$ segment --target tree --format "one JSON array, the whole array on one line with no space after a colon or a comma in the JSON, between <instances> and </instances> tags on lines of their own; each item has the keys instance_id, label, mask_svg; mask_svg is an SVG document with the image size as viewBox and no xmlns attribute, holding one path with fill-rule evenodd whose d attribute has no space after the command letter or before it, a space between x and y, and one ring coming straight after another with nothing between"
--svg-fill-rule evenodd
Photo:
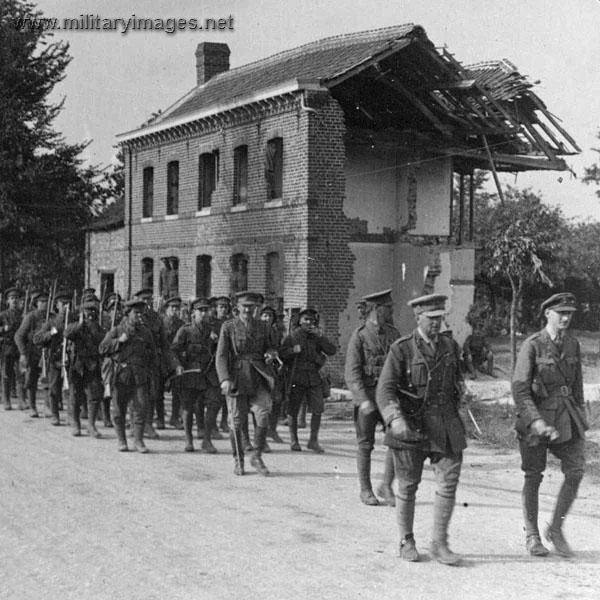
<instances>
[{"instance_id":1,"label":"tree","mask_svg":"<svg viewBox=\"0 0 600 600\"><path fill-rule=\"evenodd\" d=\"M583 178L583 182L590 184L600 185L600 164L596 163L585 169L585 174ZM600 149L596 148L592 148L595 152L600 154ZM600 189L596 190L596 194L600 199ZM600 132L596 135L600 140Z\"/></svg>"},{"instance_id":2,"label":"tree","mask_svg":"<svg viewBox=\"0 0 600 600\"><path fill-rule=\"evenodd\" d=\"M511 291L510 320L510 339L513 369L516 362L516 334L518 327L518 308L523 300L526 286L540 280L543 285L552 287L553 283L548 275L556 266L555 252L567 224L560 209L547 207L531 190L518 190L509 186L502 205L493 194L487 197L488 209L479 225L478 238L484 243L484 255L481 268L492 279L508 280Z\"/></svg>"},{"instance_id":3,"label":"tree","mask_svg":"<svg viewBox=\"0 0 600 600\"><path fill-rule=\"evenodd\" d=\"M0 285L4 286L11 280L24 284L48 282L58 270L65 275L70 285L81 285L83 272L84 236L82 229L92 216L91 208L103 198L102 187L98 181L97 169L83 166L79 156L86 144L68 144L52 127L53 121L63 107L63 102L49 103L49 96L56 84L62 80L71 58L68 53L69 45L64 42L51 42L51 34L30 25L42 16L32 3L22 0L3 0L0 6Z\"/></svg>"}]
</instances>

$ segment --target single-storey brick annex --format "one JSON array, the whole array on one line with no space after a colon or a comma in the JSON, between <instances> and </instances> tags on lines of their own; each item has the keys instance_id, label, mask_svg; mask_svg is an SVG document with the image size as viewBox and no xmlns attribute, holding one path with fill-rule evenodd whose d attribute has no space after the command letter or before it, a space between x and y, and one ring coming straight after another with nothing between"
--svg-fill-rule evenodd
<instances>
[{"instance_id":1,"label":"single-storey brick annex","mask_svg":"<svg viewBox=\"0 0 600 600\"><path fill-rule=\"evenodd\" d=\"M89 230L87 283L100 289L102 282L126 295L147 284L164 296L176 289L183 298L229 294L246 288L260 292L282 312L309 305L317 308L328 336L341 346L331 366L339 373L349 335L357 323L356 302L367 293L391 287L395 296L395 324L404 333L413 327L413 318L405 302L416 294L434 290L449 295L448 325L460 342L469 333L465 317L474 296L474 246L472 242L472 186L474 169L510 171L567 169L562 157L580 150L533 91L533 85L506 60L463 67L446 49L437 49L420 26L410 24L322 39L231 70L227 44L201 43L196 50L197 87L139 128L117 136L125 158L125 197ZM453 194L454 180L460 192Z\"/></svg>"}]
</instances>

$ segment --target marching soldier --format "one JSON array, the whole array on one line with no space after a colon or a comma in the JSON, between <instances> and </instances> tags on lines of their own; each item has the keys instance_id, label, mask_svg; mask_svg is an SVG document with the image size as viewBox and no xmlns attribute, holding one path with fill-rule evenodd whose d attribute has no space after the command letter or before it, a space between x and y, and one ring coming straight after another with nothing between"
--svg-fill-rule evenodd
<instances>
[{"instance_id":1,"label":"marching soldier","mask_svg":"<svg viewBox=\"0 0 600 600\"><path fill-rule=\"evenodd\" d=\"M212 433L216 428L217 414L221 404L221 395L215 367L215 355L218 337L207 318L210 302L206 299L200 298L191 303L192 323L181 327L177 333L171 347L183 368L181 375L176 379L173 388L179 388L183 409L183 420L186 439L185 452L193 452L193 416L201 411L205 414L205 430L201 451L213 454L217 452L211 440Z\"/></svg>"},{"instance_id":2,"label":"marching soldier","mask_svg":"<svg viewBox=\"0 0 600 600\"><path fill-rule=\"evenodd\" d=\"M267 436L276 443L284 443L277 431L277 426L279 419L285 391L284 386L285 382L283 370L283 366L276 370L277 374L275 389L272 396L273 404L269 419L269 426ZM284 337L277 320L277 314L274 308L270 306L266 306L261 310L260 319L272 328L276 337L278 344L282 342Z\"/></svg>"},{"instance_id":3,"label":"marching soldier","mask_svg":"<svg viewBox=\"0 0 600 600\"><path fill-rule=\"evenodd\" d=\"M63 336L66 325L67 311L71 301L71 294L64 290L59 290L54 298L56 305L56 312L47 320L33 337L34 343L41 347L47 348L48 394L51 413L51 425L60 426L60 407L62 403L63 373Z\"/></svg>"},{"instance_id":4,"label":"marching soldier","mask_svg":"<svg viewBox=\"0 0 600 600\"><path fill-rule=\"evenodd\" d=\"M167 341L171 345L177 332L184 324L180 318L179 313L181 306L181 298L178 296L173 296L165 300L165 308L163 317L162 317L166 333ZM165 429L165 405L164 401L165 385L165 379L161 378L159 382L159 392L157 396L157 403L156 407L157 417L157 429ZM172 395L172 408L171 423L175 422L175 427L179 419L180 405L179 393L177 387L171 389Z\"/></svg>"},{"instance_id":5,"label":"marching soldier","mask_svg":"<svg viewBox=\"0 0 600 600\"><path fill-rule=\"evenodd\" d=\"M231 299L227 296L219 296L214 298L215 314L215 318L213 322L213 326L217 335L220 335L220 331L223 323L232 318L231 309ZM219 428L224 433L229 433L228 418L228 410L225 396L221 395L221 416Z\"/></svg>"},{"instance_id":6,"label":"marching soldier","mask_svg":"<svg viewBox=\"0 0 600 600\"><path fill-rule=\"evenodd\" d=\"M238 316L222 325L216 356L216 367L222 391L226 396L231 430L230 436L235 464L233 472L237 475L244 475L244 450L242 445L241 426L249 411L253 411L256 417L255 442L251 464L261 474L268 476L269 472L262 459L262 453L265 444L271 406L271 394L275 381L275 373L271 363L277 358L277 342L274 338L272 329L253 317L258 301L257 295L248 291L236 294Z\"/></svg>"},{"instance_id":7,"label":"marching soldier","mask_svg":"<svg viewBox=\"0 0 600 600\"><path fill-rule=\"evenodd\" d=\"M317 313L314 309L307 308L299 312L299 325L283 342L281 350L282 359L290 365L289 382L288 423L292 451L300 451L301 447L298 440L297 421L299 407L305 401L312 411L310 437L307 448L319 454L324 452L318 441L318 436L324 405L322 382L321 376L319 371L326 361L326 356L333 356L337 350L334 344L327 339L316 325Z\"/></svg>"},{"instance_id":8,"label":"marching soldier","mask_svg":"<svg viewBox=\"0 0 600 600\"><path fill-rule=\"evenodd\" d=\"M95 425L103 397L103 390L101 370L101 359L99 347L106 333L98 322L98 303L93 300L87 300L81 305L79 322L72 323L67 326L64 333L66 339L72 342L70 368L69 367L71 416L74 436L81 436L81 423L80 419L82 399L88 402L88 435L97 438L101 437Z\"/></svg>"},{"instance_id":9,"label":"marching soldier","mask_svg":"<svg viewBox=\"0 0 600 600\"><path fill-rule=\"evenodd\" d=\"M143 324L151 331L155 346L155 363L151 373L148 394L148 400L147 421L145 427L145 436L151 439L158 439L159 437L153 426L154 413L158 398L168 373L167 364L172 360L170 348L165 327L161 317L152 307L153 293L152 288L144 288L135 294L136 298L143 301L145 306L142 316Z\"/></svg>"},{"instance_id":10,"label":"marching soldier","mask_svg":"<svg viewBox=\"0 0 600 600\"><path fill-rule=\"evenodd\" d=\"M363 297L362 304L365 316L360 325L353 333L348 344L345 367L345 378L346 384L351 392L354 405L354 416L358 447L357 456L357 467L360 489L360 499L365 505L376 506L381 504L373 492L371 480L371 456L374 446L377 423L384 423L383 418L376 405L375 391L381 370L392 343L400 337L398 330L390 324L392 319L393 303L390 289ZM388 449L386 454L383 481L377 492L391 506L395 505L395 498L392 489L394 470L392 452Z\"/></svg>"},{"instance_id":11,"label":"marching soldier","mask_svg":"<svg viewBox=\"0 0 600 600\"><path fill-rule=\"evenodd\" d=\"M111 356L102 357L101 370L103 389L102 410L104 427L111 428L112 424L110 413L110 407L113 390L112 390L114 375L114 363ZM109 331L119 323L123 317L123 305L121 296L117 293L112 293L107 297L101 321L101 327L105 332Z\"/></svg>"},{"instance_id":12,"label":"marching soldier","mask_svg":"<svg viewBox=\"0 0 600 600\"><path fill-rule=\"evenodd\" d=\"M437 487L434 502L434 518L433 537L430 547L432 556L442 564L455 565L462 559L448 547L448 527L452 515L466 441L464 427L459 412L463 384L458 344L449 336L440 333L442 318L445 313L446 295L431 294L410 300L409 304L415 313L417 328L409 335L402 337L392 344L380 374L376 392L377 404L386 424L385 444L392 449L398 489L396 507L400 539L400 555L403 560L415 562L419 559L413 532L416 492L422 476L424 462L428 457L433 466Z\"/></svg>"},{"instance_id":13,"label":"marching soldier","mask_svg":"<svg viewBox=\"0 0 600 600\"><path fill-rule=\"evenodd\" d=\"M35 309L25 315L18 330L15 334L14 339L20 354L19 361L19 366L24 375L24 386L26 390L32 418L39 417L36 402L37 387L40 374L40 362L42 355L41 350L34 342L34 336L42 327L46 320L49 295L43 291L34 291L30 297Z\"/></svg>"},{"instance_id":14,"label":"marching soldier","mask_svg":"<svg viewBox=\"0 0 600 600\"><path fill-rule=\"evenodd\" d=\"M147 303L137 297L125 303L125 317L106 334L99 347L101 354L113 358L115 366L112 405L113 423L117 434L118 450L123 452L128 450L125 434L125 422L128 406L131 405L135 448L140 454L149 452L144 442L144 426L149 403L148 394L156 364L156 349L152 333L144 326L142 316Z\"/></svg>"},{"instance_id":15,"label":"marching soldier","mask_svg":"<svg viewBox=\"0 0 600 600\"><path fill-rule=\"evenodd\" d=\"M14 340L15 335L24 317L19 307L20 299L22 295L18 288L9 288L5 293L7 307L0 315L0 343L1 351L0 355L2 374L2 388L5 410L11 410L11 389L16 387L20 410L24 410L26 402L23 381L23 376L19 368L19 350Z\"/></svg>"},{"instance_id":16,"label":"marching soldier","mask_svg":"<svg viewBox=\"0 0 600 600\"><path fill-rule=\"evenodd\" d=\"M545 538L553 544L558 554L570 558L573 553L562 532L563 523L576 497L584 472L585 432L588 428L584 402L580 343L567 331L576 307L576 297L570 293L560 293L552 296L542 303L541 310L547 322L545 328L526 339L520 348L512 381L513 394L518 413L517 428L524 478L522 498L527 550L532 556L547 556L548 550L541 542L538 526L539 489L545 469L548 451L560 461L564 479L558 495L552 519L545 532Z\"/></svg>"}]
</instances>

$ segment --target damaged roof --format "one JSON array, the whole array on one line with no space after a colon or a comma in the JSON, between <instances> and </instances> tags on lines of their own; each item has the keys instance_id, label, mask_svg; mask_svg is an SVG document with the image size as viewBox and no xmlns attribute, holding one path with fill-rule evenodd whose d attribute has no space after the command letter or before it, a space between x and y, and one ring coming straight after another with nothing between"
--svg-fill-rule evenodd
<instances>
[{"instance_id":1,"label":"damaged roof","mask_svg":"<svg viewBox=\"0 0 600 600\"><path fill-rule=\"evenodd\" d=\"M377 130L416 131L430 135L432 151L456 156L467 165L486 168L492 153L498 170L567 169L561 157L581 151L576 143L533 90L534 85L507 60L491 61L464 66L445 48L436 48L420 25L406 24L325 38L222 73L197 86L166 110L137 129L119 136L119 142L123 143L216 115L272 97L312 89L328 90L343 108L347 127Z\"/></svg>"}]
</instances>

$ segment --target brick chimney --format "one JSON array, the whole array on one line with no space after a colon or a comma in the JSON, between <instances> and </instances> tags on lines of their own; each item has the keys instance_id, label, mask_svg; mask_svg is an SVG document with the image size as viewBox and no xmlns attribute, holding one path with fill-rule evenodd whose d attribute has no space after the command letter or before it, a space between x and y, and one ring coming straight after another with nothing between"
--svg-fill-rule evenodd
<instances>
[{"instance_id":1,"label":"brick chimney","mask_svg":"<svg viewBox=\"0 0 600 600\"><path fill-rule=\"evenodd\" d=\"M230 50L227 44L223 43L202 42L198 44L195 54L196 58L197 85L201 85L205 83L214 76L229 70L229 62Z\"/></svg>"}]
</instances>

